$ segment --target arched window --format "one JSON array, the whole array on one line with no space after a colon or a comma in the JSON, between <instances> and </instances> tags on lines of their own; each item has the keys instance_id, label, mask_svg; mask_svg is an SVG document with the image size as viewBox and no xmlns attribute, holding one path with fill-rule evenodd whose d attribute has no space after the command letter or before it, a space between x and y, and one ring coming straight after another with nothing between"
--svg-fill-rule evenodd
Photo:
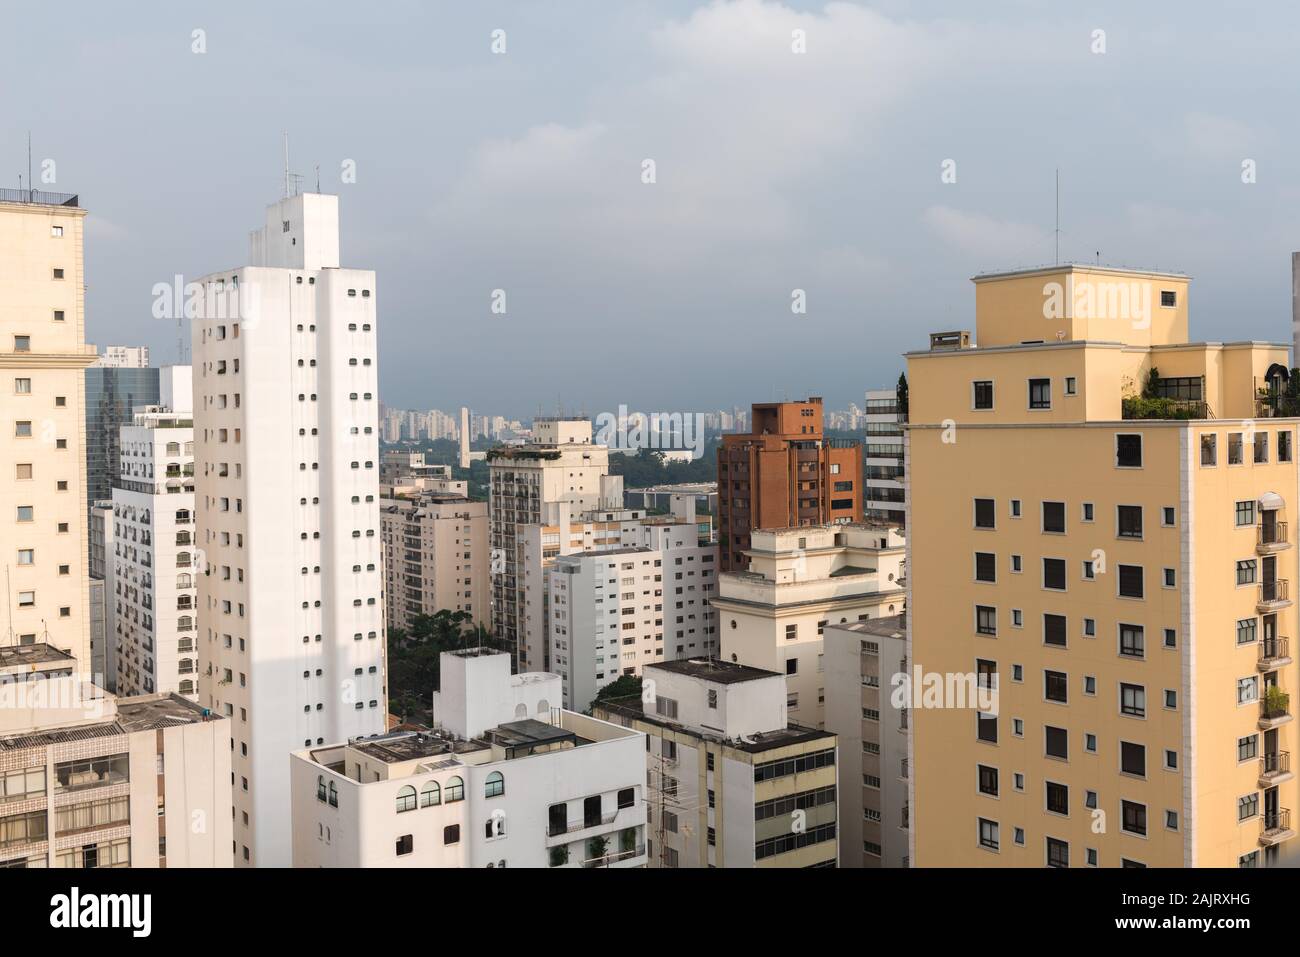
<instances>
[{"instance_id":1,"label":"arched window","mask_svg":"<svg viewBox=\"0 0 1300 957\"><path fill-rule=\"evenodd\" d=\"M338 800L336 787L335 783L331 781L329 784L329 796L328 803L334 807L338 807Z\"/></svg>"},{"instance_id":2,"label":"arched window","mask_svg":"<svg viewBox=\"0 0 1300 957\"><path fill-rule=\"evenodd\" d=\"M454 776L447 781L444 790L445 794L444 803L452 803L464 800L464 787L463 780L458 776Z\"/></svg>"},{"instance_id":3,"label":"arched window","mask_svg":"<svg viewBox=\"0 0 1300 957\"><path fill-rule=\"evenodd\" d=\"M193 617L186 615L178 616L177 627L178 631L185 632L193 630Z\"/></svg>"},{"instance_id":4,"label":"arched window","mask_svg":"<svg viewBox=\"0 0 1300 957\"><path fill-rule=\"evenodd\" d=\"M525 704L521 703L516 706L515 711L515 718L527 718L527 709Z\"/></svg>"},{"instance_id":5,"label":"arched window","mask_svg":"<svg viewBox=\"0 0 1300 957\"><path fill-rule=\"evenodd\" d=\"M494 771L488 775L485 781L485 797L490 798L502 795L504 792L504 781L503 776L499 771Z\"/></svg>"},{"instance_id":6,"label":"arched window","mask_svg":"<svg viewBox=\"0 0 1300 957\"><path fill-rule=\"evenodd\" d=\"M435 806L441 804L441 790L437 781L430 781L424 787L421 792L420 801L420 806L423 807Z\"/></svg>"},{"instance_id":7,"label":"arched window","mask_svg":"<svg viewBox=\"0 0 1300 957\"><path fill-rule=\"evenodd\" d=\"M540 699L537 706L537 713L541 714L549 712L549 701L546 699Z\"/></svg>"},{"instance_id":8,"label":"arched window","mask_svg":"<svg viewBox=\"0 0 1300 957\"><path fill-rule=\"evenodd\" d=\"M326 801L326 785L323 775L318 775L317 794L317 799L322 802Z\"/></svg>"},{"instance_id":9,"label":"arched window","mask_svg":"<svg viewBox=\"0 0 1300 957\"><path fill-rule=\"evenodd\" d=\"M396 811L400 813L416 809L417 805L417 793L415 787L407 785L403 787L397 792L396 799Z\"/></svg>"},{"instance_id":10,"label":"arched window","mask_svg":"<svg viewBox=\"0 0 1300 957\"><path fill-rule=\"evenodd\" d=\"M505 816L503 812L497 811L485 822L485 838L489 840L495 838L505 836Z\"/></svg>"}]
</instances>

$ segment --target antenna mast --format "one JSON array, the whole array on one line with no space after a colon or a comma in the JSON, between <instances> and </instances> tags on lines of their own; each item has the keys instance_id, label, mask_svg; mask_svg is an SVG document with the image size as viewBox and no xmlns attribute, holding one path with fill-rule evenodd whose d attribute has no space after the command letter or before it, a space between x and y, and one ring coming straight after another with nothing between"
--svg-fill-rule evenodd
<instances>
[{"instance_id":1,"label":"antenna mast","mask_svg":"<svg viewBox=\"0 0 1300 957\"><path fill-rule=\"evenodd\" d=\"M1056 171L1055 202L1055 263L1059 265L1059 246L1060 224L1060 188L1059 167Z\"/></svg>"}]
</instances>

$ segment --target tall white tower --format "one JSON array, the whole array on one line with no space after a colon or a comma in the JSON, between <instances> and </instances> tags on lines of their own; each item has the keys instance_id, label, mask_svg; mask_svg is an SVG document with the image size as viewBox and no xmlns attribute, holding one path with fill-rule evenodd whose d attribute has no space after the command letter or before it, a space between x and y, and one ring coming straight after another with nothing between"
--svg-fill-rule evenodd
<instances>
[{"instance_id":1,"label":"tall white tower","mask_svg":"<svg viewBox=\"0 0 1300 957\"><path fill-rule=\"evenodd\" d=\"M470 424L469 411L467 407L461 407L460 411L459 464L461 469L468 469L470 465Z\"/></svg>"},{"instance_id":2,"label":"tall white tower","mask_svg":"<svg viewBox=\"0 0 1300 957\"><path fill-rule=\"evenodd\" d=\"M200 703L232 718L236 865L286 866L290 865L289 751L385 731L387 713L378 486L375 272L339 268L338 197L300 193L268 207L266 225L251 235L251 265L204 277L202 315L193 324L197 535L205 566L199 581L201 660Z\"/></svg>"}]
</instances>

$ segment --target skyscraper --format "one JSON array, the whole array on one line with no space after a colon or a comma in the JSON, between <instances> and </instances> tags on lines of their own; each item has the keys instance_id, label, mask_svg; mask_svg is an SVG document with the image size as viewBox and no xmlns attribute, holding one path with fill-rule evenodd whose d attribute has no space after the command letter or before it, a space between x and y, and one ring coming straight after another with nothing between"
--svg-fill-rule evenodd
<instances>
[{"instance_id":1,"label":"skyscraper","mask_svg":"<svg viewBox=\"0 0 1300 957\"><path fill-rule=\"evenodd\" d=\"M0 393L6 397L0 405L0 461L6 471L0 478L0 570L5 574L3 645L46 643L71 654L84 669L91 661L88 612L88 514L84 495L86 478L83 451L84 371L95 359L95 351L84 342L83 211L76 196L27 190L2 190L0 198Z\"/></svg>"},{"instance_id":2,"label":"skyscraper","mask_svg":"<svg viewBox=\"0 0 1300 957\"><path fill-rule=\"evenodd\" d=\"M96 502L111 498L111 490L120 471L120 431L123 426L131 424L134 408L157 405L160 398L159 370L115 360L106 361L107 353L84 371L85 385L85 456L87 473L85 507L88 515ZM109 347L123 351L127 347Z\"/></svg>"},{"instance_id":3,"label":"skyscraper","mask_svg":"<svg viewBox=\"0 0 1300 957\"><path fill-rule=\"evenodd\" d=\"M339 267L338 197L301 193L269 206L265 226L251 235L251 265L205 277L204 316L193 323L197 533L204 566L198 588L201 637L200 703L233 719L236 865L289 865L289 751L383 731L387 722L378 479L375 273Z\"/></svg>"}]
</instances>

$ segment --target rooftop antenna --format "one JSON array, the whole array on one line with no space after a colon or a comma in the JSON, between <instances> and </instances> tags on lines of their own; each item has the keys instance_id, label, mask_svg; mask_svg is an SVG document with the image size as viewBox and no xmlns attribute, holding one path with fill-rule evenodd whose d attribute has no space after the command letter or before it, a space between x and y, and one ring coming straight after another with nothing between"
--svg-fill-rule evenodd
<instances>
[{"instance_id":1,"label":"rooftop antenna","mask_svg":"<svg viewBox=\"0 0 1300 957\"><path fill-rule=\"evenodd\" d=\"M315 164L316 184L316 193L320 194L320 168L319 164Z\"/></svg>"},{"instance_id":2,"label":"rooftop antenna","mask_svg":"<svg viewBox=\"0 0 1300 957\"><path fill-rule=\"evenodd\" d=\"M284 153L284 198L289 198L290 194L289 150L289 135L287 131L283 131Z\"/></svg>"},{"instance_id":3,"label":"rooftop antenna","mask_svg":"<svg viewBox=\"0 0 1300 957\"><path fill-rule=\"evenodd\" d=\"M27 175L28 189L34 192L34 182L32 178L32 162L31 133L29 129L27 139Z\"/></svg>"},{"instance_id":4,"label":"rooftop antenna","mask_svg":"<svg viewBox=\"0 0 1300 957\"><path fill-rule=\"evenodd\" d=\"M1060 185L1059 168L1057 168L1055 176L1055 263L1059 266L1059 246L1060 224Z\"/></svg>"}]
</instances>

